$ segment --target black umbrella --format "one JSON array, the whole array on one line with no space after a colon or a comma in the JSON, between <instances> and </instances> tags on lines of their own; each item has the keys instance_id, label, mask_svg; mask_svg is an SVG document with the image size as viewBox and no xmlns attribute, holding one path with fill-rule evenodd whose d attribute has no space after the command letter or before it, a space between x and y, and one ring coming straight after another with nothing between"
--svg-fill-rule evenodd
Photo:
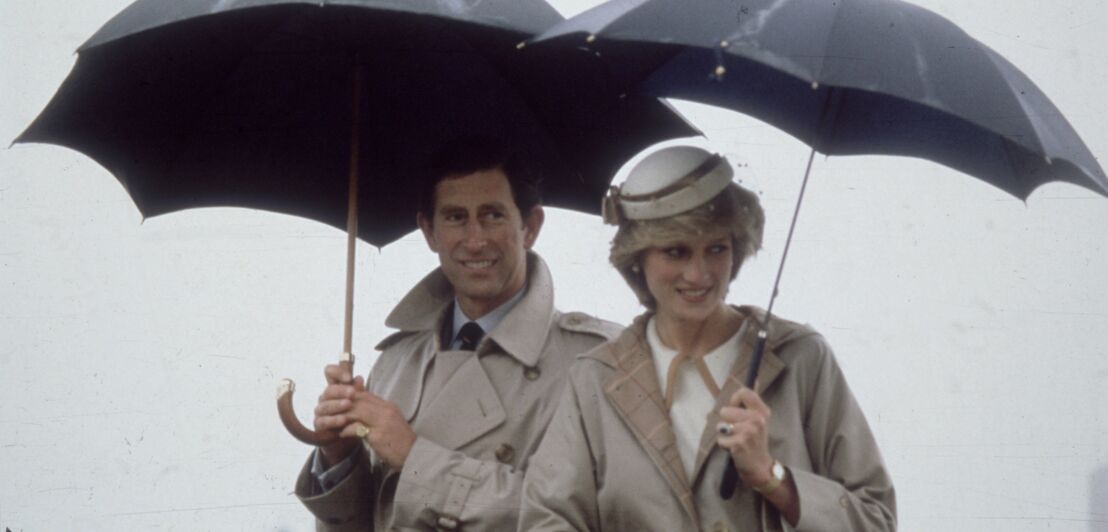
<instances>
[{"instance_id":1,"label":"black umbrella","mask_svg":"<svg viewBox=\"0 0 1108 532\"><path fill-rule=\"evenodd\" d=\"M546 204L597 213L600 198L621 162L649 143L697 133L656 99L639 97L621 98L601 77L565 76L575 59L553 63L541 53L519 54L516 42L563 19L542 0L443 1L429 0L189 0L139 0L108 22L78 50L78 62L48 106L15 142L47 142L80 150L113 173L128 190L142 214L148 217L193 207L222 206L250 207L309 217L344 229L350 152L351 92L355 72L362 72L360 143L360 238L381 247L414 229L414 199L423 162L445 142L470 133L517 139L545 179Z\"/></svg>"},{"instance_id":2,"label":"black umbrella","mask_svg":"<svg viewBox=\"0 0 1108 532\"><path fill-rule=\"evenodd\" d=\"M899 0L709 0L693 3L680 0L612 0L547 30L529 43L541 48L560 48L569 55L587 55L605 66L614 82L628 92L686 99L721 106L748 114L784 130L813 147L796 207L799 211L815 151L830 155L884 154L922 157L977 177L1023 199L1046 181L1067 181L1108 196L1108 181L1103 170L1062 114L1036 86L1013 65L939 15ZM745 385L754 386L767 333L763 329L756 344ZM796 221L794 214L767 312L771 314ZM727 466L720 495L730 497L738 481L733 467Z\"/></svg>"},{"instance_id":3,"label":"black umbrella","mask_svg":"<svg viewBox=\"0 0 1108 532\"><path fill-rule=\"evenodd\" d=\"M563 19L542 0L312 0L138 0L107 23L79 49L76 65L48 106L15 142L46 142L77 149L95 160L118 177L145 217L194 207L242 206L303 216L348 229L347 300L343 360L350 363L354 235L381 247L415 228L414 215L427 159L443 145L463 136L481 135L510 139L543 180L546 204L596 213L611 176L625 159L651 143L697 132L654 97L624 96L611 87L602 70L587 78L576 57L554 62L541 52L519 53L515 43ZM282 419L297 437L312 444L334 435L316 435L301 426L290 409L292 384L288 381L280 399ZM582 75L564 77L569 68Z\"/></svg>"}]
</instances>

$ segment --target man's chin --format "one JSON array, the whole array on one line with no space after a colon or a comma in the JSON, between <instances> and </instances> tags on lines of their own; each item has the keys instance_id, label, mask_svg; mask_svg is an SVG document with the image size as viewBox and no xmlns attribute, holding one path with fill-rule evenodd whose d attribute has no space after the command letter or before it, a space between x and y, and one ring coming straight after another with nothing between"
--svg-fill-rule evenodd
<instances>
[{"instance_id":1,"label":"man's chin","mask_svg":"<svg viewBox=\"0 0 1108 532\"><path fill-rule=\"evenodd\" d=\"M458 296L475 301L488 301L496 299L500 296L499 289L491 281L487 282L468 282L455 284L455 292Z\"/></svg>"}]
</instances>

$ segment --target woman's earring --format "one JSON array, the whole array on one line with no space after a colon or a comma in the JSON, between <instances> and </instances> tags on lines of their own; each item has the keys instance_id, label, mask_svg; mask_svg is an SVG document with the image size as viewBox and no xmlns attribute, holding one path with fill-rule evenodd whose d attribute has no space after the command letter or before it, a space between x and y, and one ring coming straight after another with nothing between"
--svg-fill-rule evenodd
<instances>
[{"instance_id":1,"label":"woman's earring","mask_svg":"<svg viewBox=\"0 0 1108 532\"><path fill-rule=\"evenodd\" d=\"M641 272L641 268L639 264L635 263L636 264L632 264L631 268L630 268L632 272L636 273L636 274Z\"/></svg>"}]
</instances>

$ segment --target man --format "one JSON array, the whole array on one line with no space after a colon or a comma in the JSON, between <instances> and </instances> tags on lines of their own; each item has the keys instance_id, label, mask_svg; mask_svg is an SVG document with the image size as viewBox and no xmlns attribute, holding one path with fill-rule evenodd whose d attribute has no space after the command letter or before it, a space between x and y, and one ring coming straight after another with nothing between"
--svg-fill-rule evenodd
<instances>
[{"instance_id":1,"label":"man","mask_svg":"<svg viewBox=\"0 0 1108 532\"><path fill-rule=\"evenodd\" d=\"M546 264L531 250L545 219L536 188L518 158L493 141L472 139L453 144L438 156L416 220L431 250L439 256L440 266L411 290L389 316L385 324L400 330L376 346L382 351L367 382L350 376L335 364L325 369L328 384L316 407L315 429L321 431L340 431L344 438L321 448L308 460L297 482L296 492L324 530L460 529L465 530L513 530L516 524L523 473L546 428L563 387L565 373L575 356L615 335L619 327L578 313L561 314L553 308L553 287Z\"/></svg>"}]
</instances>

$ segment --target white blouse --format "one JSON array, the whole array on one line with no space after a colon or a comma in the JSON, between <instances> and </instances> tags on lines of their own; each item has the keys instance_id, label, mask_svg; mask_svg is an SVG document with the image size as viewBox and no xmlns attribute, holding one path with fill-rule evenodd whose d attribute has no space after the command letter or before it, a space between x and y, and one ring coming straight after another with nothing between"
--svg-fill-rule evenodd
<instances>
[{"instance_id":1,"label":"white blouse","mask_svg":"<svg viewBox=\"0 0 1108 532\"><path fill-rule=\"evenodd\" d=\"M669 414L676 438L677 448L687 476L691 478L702 434L716 399L706 386L692 361L688 360L678 368L673 383L675 387L672 406ZM739 353L741 334L746 322L737 332L715 349L705 355L703 359L717 385L722 386L726 379L729 371ZM666 389L666 377L669 366L678 353L663 344L657 331L655 319L653 316L647 325L647 340L653 354L657 377L664 396Z\"/></svg>"}]
</instances>

